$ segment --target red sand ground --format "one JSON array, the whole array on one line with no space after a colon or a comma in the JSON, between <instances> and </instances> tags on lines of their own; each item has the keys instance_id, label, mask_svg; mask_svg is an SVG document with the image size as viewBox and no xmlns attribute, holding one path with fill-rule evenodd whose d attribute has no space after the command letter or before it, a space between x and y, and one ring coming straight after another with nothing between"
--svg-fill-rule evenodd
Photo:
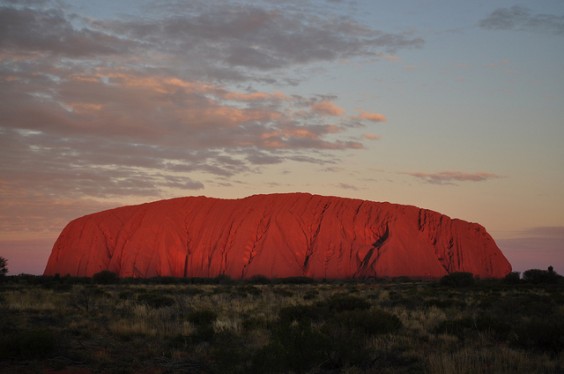
<instances>
[{"instance_id":1,"label":"red sand ground","mask_svg":"<svg viewBox=\"0 0 564 374\"><path fill-rule=\"evenodd\" d=\"M314 278L387 277L403 276L420 277L440 277L450 272L465 271L483 277L502 277L511 271L511 266L486 230L480 225L450 218L439 213L415 207L301 193L258 195L236 200L228 200L200 197L186 197L118 208L85 216L70 222L60 235L54 246L44 273L50 275L90 276L105 269L118 273L122 277L174 276L179 277L213 277L224 274L234 278L247 278L257 275L272 277L306 276Z\"/></svg>"}]
</instances>

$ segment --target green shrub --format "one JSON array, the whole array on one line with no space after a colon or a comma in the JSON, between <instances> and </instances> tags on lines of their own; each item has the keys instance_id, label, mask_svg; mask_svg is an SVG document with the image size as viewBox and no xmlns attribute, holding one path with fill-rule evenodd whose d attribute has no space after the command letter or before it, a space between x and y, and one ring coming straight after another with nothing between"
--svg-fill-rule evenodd
<instances>
[{"instance_id":1,"label":"green shrub","mask_svg":"<svg viewBox=\"0 0 564 374\"><path fill-rule=\"evenodd\" d=\"M475 281L472 273L468 272L454 272L449 274L448 274L441 278L440 283L441 285L449 287L468 287L474 285Z\"/></svg>"},{"instance_id":2,"label":"green shrub","mask_svg":"<svg viewBox=\"0 0 564 374\"><path fill-rule=\"evenodd\" d=\"M108 270L104 270L94 274L92 278L92 281L97 284L114 284L119 282L119 278L117 274Z\"/></svg>"}]
</instances>

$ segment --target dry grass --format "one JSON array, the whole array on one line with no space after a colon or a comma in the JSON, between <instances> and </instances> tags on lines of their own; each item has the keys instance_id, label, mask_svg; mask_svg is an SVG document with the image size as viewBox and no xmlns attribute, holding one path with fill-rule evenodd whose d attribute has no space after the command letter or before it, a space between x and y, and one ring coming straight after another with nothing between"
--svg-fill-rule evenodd
<instances>
[{"instance_id":1,"label":"dry grass","mask_svg":"<svg viewBox=\"0 0 564 374\"><path fill-rule=\"evenodd\" d=\"M548 343L534 335L529 341L516 339L520 324L509 325L507 332L503 321L524 322L564 317L563 287L521 287L499 283L461 290L445 288L430 282L395 283L276 284L260 285L238 284L216 285L98 285L86 284L60 285L54 281L46 285L13 282L0 285L0 326L2 333L0 367L8 371L33 372L51 369L90 372L256 372L267 365L272 372L415 373L556 373L564 371L564 355L557 339ZM388 333L368 333L363 330L366 322L353 318L383 312L398 317L402 328ZM340 299L368 301L366 314L327 310L328 300ZM283 325L278 313L282 308L303 307L304 313L314 312L319 314L303 319L299 315L288 325ZM299 366L292 367L276 357L285 355L281 349L303 353Z\"/></svg>"}]
</instances>

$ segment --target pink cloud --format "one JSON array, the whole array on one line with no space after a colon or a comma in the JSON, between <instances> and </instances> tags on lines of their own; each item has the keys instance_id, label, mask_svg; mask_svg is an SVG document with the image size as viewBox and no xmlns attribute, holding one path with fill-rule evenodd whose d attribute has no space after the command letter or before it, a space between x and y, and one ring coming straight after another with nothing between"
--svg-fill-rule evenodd
<instances>
[{"instance_id":1,"label":"pink cloud","mask_svg":"<svg viewBox=\"0 0 564 374\"><path fill-rule=\"evenodd\" d=\"M373 122L383 122L387 121L387 118L383 114L371 112L366 112L362 111L356 118L361 120L365 120Z\"/></svg>"},{"instance_id":2,"label":"pink cloud","mask_svg":"<svg viewBox=\"0 0 564 374\"><path fill-rule=\"evenodd\" d=\"M364 135L363 133L363 138L367 140L377 140L381 139L381 136L377 134L371 133L365 133Z\"/></svg>"},{"instance_id":3,"label":"pink cloud","mask_svg":"<svg viewBox=\"0 0 564 374\"><path fill-rule=\"evenodd\" d=\"M332 102L327 100L323 100L312 104L312 106L311 107L313 111L319 114L333 116L341 116L344 112L344 110Z\"/></svg>"}]
</instances>

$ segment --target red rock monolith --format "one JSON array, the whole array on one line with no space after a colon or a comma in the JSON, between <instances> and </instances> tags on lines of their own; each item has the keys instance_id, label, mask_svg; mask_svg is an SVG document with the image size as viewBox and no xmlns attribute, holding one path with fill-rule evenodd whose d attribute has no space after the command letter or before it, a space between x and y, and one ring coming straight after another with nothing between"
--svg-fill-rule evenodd
<instances>
[{"instance_id":1,"label":"red rock monolith","mask_svg":"<svg viewBox=\"0 0 564 374\"><path fill-rule=\"evenodd\" d=\"M463 271L482 277L503 277L511 271L511 266L486 230L478 224L450 218L439 213L411 206L298 193L258 195L232 200L201 197L189 197L158 201L140 205L122 207L88 215L69 222L54 245L44 275L90 276L102 270L109 270L123 277L171 276L176 277L213 277L224 275L238 279L260 275L273 278L304 276L315 278L416 277L440 277L448 273Z\"/></svg>"}]
</instances>

